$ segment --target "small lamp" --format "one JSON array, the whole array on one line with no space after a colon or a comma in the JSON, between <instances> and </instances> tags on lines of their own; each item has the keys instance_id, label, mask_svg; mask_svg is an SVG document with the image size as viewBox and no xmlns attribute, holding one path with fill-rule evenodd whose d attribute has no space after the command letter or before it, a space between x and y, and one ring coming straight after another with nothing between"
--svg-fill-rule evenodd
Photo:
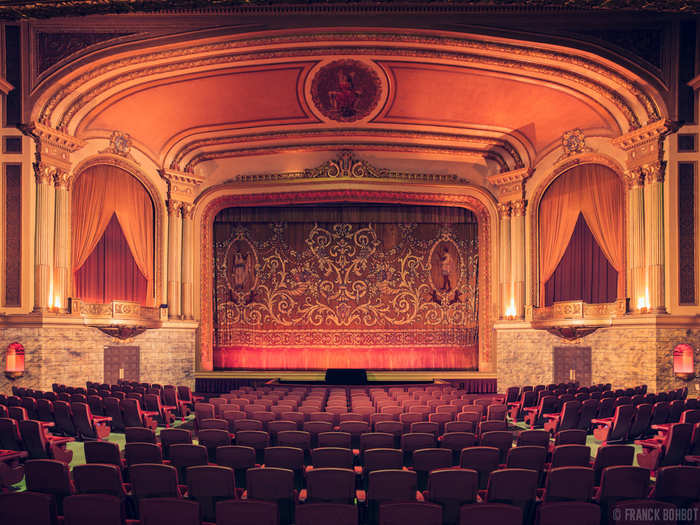
<instances>
[{"instance_id":1,"label":"small lamp","mask_svg":"<svg viewBox=\"0 0 700 525\"><path fill-rule=\"evenodd\" d=\"M10 379L16 379L24 375L25 367L25 350L22 344L14 342L8 345L6 356L6 360L5 375Z\"/></svg>"},{"instance_id":2,"label":"small lamp","mask_svg":"<svg viewBox=\"0 0 700 525\"><path fill-rule=\"evenodd\" d=\"M674 375L679 378L685 381L689 381L695 377L694 356L694 348L690 345L686 343L681 343L676 346L673 351L673 361Z\"/></svg>"}]
</instances>

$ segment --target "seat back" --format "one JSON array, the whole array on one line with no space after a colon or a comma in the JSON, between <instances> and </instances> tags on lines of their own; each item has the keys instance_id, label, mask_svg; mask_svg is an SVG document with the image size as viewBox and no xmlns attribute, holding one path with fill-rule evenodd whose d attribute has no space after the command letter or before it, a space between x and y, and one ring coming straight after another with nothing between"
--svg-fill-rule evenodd
<instances>
[{"instance_id":1,"label":"seat back","mask_svg":"<svg viewBox=\"0 0 700 525\"><path fill-rule=\"evenodd\" d=\"M508 451L506 463L506 468L511 468L530 469L541 473L544 469L544 465L547 457L547 451L544 447L533 445L524 445L512 448Z\"/></svg>"},{"instance_id":2,"label":"seat back","mask_svg":"<svg viewBox=\"0 0 700 525\"><path fill-rule=\"evenodd\" d=\"M658 425L665 424L669 422L670 414L670 406L668 402L662 401L657 401L652 407L652 414L651 418L650 425Z\"/></svg>"},{"instance_id":3,"label":"seat back","mask_svg":"<svg viewBox=\"0 0 700 525\"><path fill-rule=\"evenodd\" d=\"M415 501L417 484L417 476L415 472L395 469L389 469L385 470L377 470L370 473L368 477L369 481L367 496L368 502L378 504L389 501Z\"/></svg>"},{"instance_id":4,"label":"seat back","mask_svg":"<svg viewBox=\"0 0 700 525\"><path fill-rule=\"evenodd\" d=\"M367 480L370 473L376 470L395 469L401 469L403 466L403 454L401 450L395 449L378 449L372 449L366 450L364 456L363 473Z\"/></svg>"},{"instance_id":5,"label":"seat back","mask_svg":"<svg viewBox=\"0 0 700 525\"><path fill-rule=\"evenodd\" d=\"M634 413L634 407L630 404L623 405L616 406L613 423L607 438L607 441L617 441L626 439L630 429Z\"/></svg>"},{"instance_id":6,"label":"seat back","mask_svg":"<svg viewBox=\"0 0 700 525\"><path fill-rule=\"evenodd\" d=\"M127 442L125 445L125 458L127 467L138 464L147 463L153 463L160 464L163 460L161 447L153 443L143 442Z\"/></svg>"},{"instance_id":7,"label":"seat back","mask_svg":"<svg viewBox=\"0 0 700 525\"><path fill-rule=\"evenodd\" d=\"M279 513L278 506L274 503L264 501L246 500L228 500L217 502L216 507L217 525L226 525L230 524L243 525L279 525ZM337 525L345 525L345 523L339 520ZM326 523L326 521L315 521L314 525L318 523ZM333 522L334 524L337 516L333 515ZM304 507L310 507L313 505L308 505ZM299 513L304 514L300 509ZM297 525L301 524L297 520Z\"/></svg>"},{"instance_id":8,"label":"seat back","mask_svg":"<svg viewBox=\"0 0 700 525\"><path fill-rule=\"evenodd\" d=\"M480 446L487 447L495 447L499 449L500 453L500 462L504 463L506 459L508 451L512 446L513 439L513 435L511 431L504 430L502 431L490 431L481 435L480 440Z\"/></svg>"},{"instance_id":9,"label":"seat back","mask_svg":"<svg viewBox=\"0 0 700 525\"><path fill-rule=\"evenodd\" d=\"M128 427L124 429L126 443L138 442L141 443L156 443L156 437L155 433L152 429L144 427Z\"/></svg>"},{"instance_id":10,"label":"seat back","mask_svg":"<svg viewBox=\"0 0 700 525\"><path fill-rule=\"evenodd\" d=\"M11 525L53 525L57 524L56 507L54 501L51 495L28 491L0 494L0 523Z\"/></svg>"},{"instance_id":11,"label":"seat back","mask_svg":"<svg viewBox=\"0 0 700 525\"><path fill-rule=\"evenodd\" d=\"M570 445L559 445L555 447L552 455L551 468L574 466L583 467L589 467L591 460L591 451L590 447L583 445L572 444Z\"/></svg>"},{"instance_id":12,"label":"seat back","mask_svg":"<svg viewBox=\"0 0 700 525\"><path fill-rule=\"evenodd\" d=\"M111 418L110 426L112 431L123 432L126 427L120 405L120 400L116 397L104 397L103 400L105 415ZM140 422L137 426L144 426Z\"/></svg>"},{"instance_id":13,"label":"seat back","mask_svg":"<svg viewBox=\"0 0 700 525\"><path fill-rule=\"evenodd\" d=\"M27 490L52 495L55 499L58 512L62 515L62 505L63 499L73 493L73 488L70 476L69 467L61 461L49 459L36 459L26 461L24 465L25 481Z\"/></svg>"},{"instance_id":14,"label":"seat back","mask_svg":"<svg viewBox=\"0 0 700 525\"><path fill-rule=\"evenodd\" d=\"M0 449L18 451L22 450L22 440L20 436L18 423L13 419L5 417L7 418L0 418Z\"/></svg>"},{"instance_id":15,"label":"seat back","mask_svg":"<svg viewBox=\"0 0 700 525\"><path fill-rule=\"evenodd\" d=\"M187 471L188 497L195 500L200 503L201 519L204 521L213 522L216 520L215 509L216 502L227 499L235 499L236 495L234 473L233 469L228 467L212 465L190 466Z\"/></svg>"},{"instance_id":16,"label":"seat back","mask_svg":"<svg viewBox=\"0 0 700 525\"><path fill-rule=\"evenodd\" d=\"M57 400L54 404L54 415L55 425L54 429L57 433L68 436L76 436L77 434L75 426L72 417L72 412L69 403L65 401Z\"/></svg>"},{"instance_id":17,"label":"seat back","mask_svg":"<svg viewBox=\"0 0 700 525\"><path fill-rule=\"evenodd\" d=\"M610 466L621 466L632 465L634 458L635 450L633 446L625 445L605 445L598 448L594 462L595 486L599 485L603 469Z\"/></svg>"},{"instance_id":18,"label":"seat back","mask_svg":"<svg viewBox=\"0 0 700 525\"><path fill-rule=\"evenodd\" d=\"M102 441L92 441L84 443L84 450L86 463L102 463L115 465L121 468L122 463L119 446L116 442Z\"/></svg>"},{"instance_id":19,"label":"seat back","mask_svg":"<svg viewBox=\"0 0 700 525\"><path fill-rule=\"evenodd\" d=\"M591 420L595 418L597 414L598 410L599 401L596 399L587 399L583 401L582 400L581 405L579 419L578 423L577 428L585 431L589 431L591 424Z\"/></svg>"},{"instance_id":20,"label":"seat back","mask_svg":"<svg viewBox=\"0 0 700 525\"><path fill-rule=\"evenodd\" d=\"M690 446L693 430L693 425L689 423L676 423L671 426L668 436L663 446L664 451L663 455L659 460L658 466L678 465L684 462L684 458Z\"/></svg>"},{"instance_id":21,"label":"seat back","mask_svg":"<svg viewBox=\"0 0 700 525\"><path fill-rule=\"evenodd\" d=\"M211 461L214 461L216 457L216 448L220 446L226 446L231 445L231 436L227 430L217 429L200 429L198 436L198 440L199 444L206 447Z\"/></svg>"},{"instance_id":22,"label":"seat back","mask_svg":"<svg viewBox=\"0 0 700 525\"><path fill-rule=\"evenodd\" d=\"M38 421L26 420L19 423L20 432L24 446L28 453L30 459L49 459L50 455L43 429Z\"/></svg>"},{"instance_id":23,"label":"seat back","mask_svg":"<svg viewBox=\"0 0 700 525\"><path fill-rule=\"evenodd\" d=\"M461 451L460 462L460 467L464 469L472 469L478 472L479 478L479 488L484 490L487 486L488 480L491 472L497 469L500 463L500 452L498 448L492 447L479 446L475 447L466 448Z\"/></svg>"},{"instance_id":24,"label":"seat back","mask_svg":"<svg viewBox=\"0 0 700 525\"><path fill-rule=\"evenodd\" d=\"M428 503L406 502L400 502L398 503L387 503L380 506L379 513L379 525L394 525L398 524L407 525L442 525L443 521L443 517L442 506Z\"/></svg>"},{"instance_id":25,"label":"seat back","mask_svg":"<svg viewBox=\"0 0 700 525\"><path fill-rule=\"evenodd\" d=\"M74 466L72 473L76 491L79 494L106 494L122 498L126 496L122 482L121 470L117 466L109 464L84 464Z\"/></svg>"},{"instance_id":26,"label":"seat back","mask_svg":"<svg viewBox=\"0 0 700 525\"><path fill-rule=\"evenodd\" d=\"M208 461L208 452L205 446L192 444L179 443L177 444L171 444L169 452L171 464L178 469L179 479L186 483L187 481L187 468L192 466L203 465L207 465Z\"/></svg>"},{"instance_id":27,"label":"seat back","mask_svg":"<svg viewBox=\"0 0 700 525\"><path fill-rule=\"evenodd\" d=\"M134 496L138 499L160 497L179 497L177 469L173 465L155 464L135 464L129 467L129 478Z\"/></svg>"},{"instance_id":28,"label":"seat back","mask_svg":"<svg viewBox=\"0 0 700 525\"><path fill-rule=\"evenodd\" d=\"M426 448L413 451L413 468L417 474L417 480L418 490L426 490L428 478L430 472L437 469L448 468L452 466L453 455L451 450L443 448Z\"/></svg>"},{"instance_id":29,"label":"seat back","mask_svg":"<svg viewBox=\"0 0 700 525\"><path fill-rule=\"evenodd\" d=\"M315 525L328 523L332 523L336 525L358 525L358 509L355 505L334 503L311 503L296 507L295 515L295 525Z\"/></svg>"},{"instance_id":30,"label":"seat back","mask_svg":"<svg viewBox=\"0 0 700 525\"><path fill-rule=\"evenodd\" d=\"M142 525L160 525L164 523L182 525L200 525L200 505L197 501L193 501L177 498L150 498L139 501L139 514Z\"/></svg>"},{"instance_id":31,"label":"seat back","mask_svg":"<svg viewBox=\"0 0 700 525\"><path fill-rule=\"evenodd\" d=\"M171 445L183 443L188 444L192 444L192 436L191 431L185 429L173 428L161 430L160 435L161 447L162 445L164 459L169 459L169 454Z\"/></svg>"},{"instance_id":32,"label":"seat back","mask_svg":"<svg viewBox=\"0 0 700 525\"><path fill-rule=\"evenodd\" d=\"M589 501L592 496L594 480L594 472L592 468L581 466L554 467L548 472L545 486L544 501L548 502L557 501Z\"/></svg>"},{"instance_id":33,"label":"seat back","mask_svg":"<svg viewBox=\"0 0 700 525\"><path fill-rule=\"evenodd\" d=\"M317 435L317 441L318 447L329 447L352 448L352 435L346 432L322 432Z\"/></svg>"},{"instance_id":34,"label":"seat back","mask_svg":"<svg viewBox=\"0 0 700 525\"><path fill-rule=\"evenodd\" d=\"M538 525L558 525L565 523L572 525L598 525L601 521L601 514L600 507L594 504L590 503L575 501L568 501L564 502L553 502L545 503L538 508Z\"/></svg>"},{"instance_id":35,"label":"seat back","mask_svg":"<svg viewBox=\"0 0 700 525\"><path fill-rule=\"evenodd\" d=\"M352 450L348 448L332 447L320 447L312 450L311 453L311 461L314 469L321 468L339 468L352 469L354 458Z\"/></svg>"},{"instance_id":36,"label":"seat back","mask_svg":"<svg viewBox=\"0 0 700 525\"><path fill-rule=\"evenodd\" d=\"M459 525L476 525L487 524L510 525L522 525L523 521L523 514L522 509L513 505L490 503L475 505L463 505L460 510L459 515Z\"/></svg>"},{"instance_id":37,"label":"seat back","mask_svg":"<svg viewBox=\"0 0 700 525\"><path fill-rule=\"evenodd\" d=\"M646 498L648 491L650 475L649 470L641 467L633 466L611 466L604 469L601 478L599 496L599 500L602 506L609 508L612 504L624 499L642 499Z\"/></svg>"},{"instance_id":38,"label":"seat back","mask_svg":"<svg viewBox=\"0 0 700 525\"><path fill-rule=\"evenodd\" d=\"M550 433L545 430L524 430L517 436L516 446L534 446L549 447Z\"/></svg>"},{"instance_id":39,"label":"seat back","mask_svg":"<svg viewBox=\"0 0 700 525\"><path fill-rule=\"evenodd\" d=\"M693 502L700 501L700 467L694 466L675 465L662 467L657 470L657 477L653 495L654 499L671 503L680 508L687 508L691 506Z\"/></svg>"},{"instance_id":40,"label":"seat back","mask_svg":"<svg viewBox=\"0 0 700 525\"><path fill-rule=\"evenodd\" d=\"M64 523L67 525L88 525L99 523L102 525L123 525L125 522L125 506L123 500L117 496L106 494L93 493L91 494L81 494L68 497L64 499Z\"/></svg>"},{"instance_id":41,"label":"seat back","mask_svg":"<svg viewBox=\"0 0 700 525\"><path fill-rule=\"evenodd\" d=\"M317 502L353 503L355 495L355 474L353 470L342 468L315 468L306 474L306 478L308 494L308 501L312 503Z\"/></svg>"}]
</instances>

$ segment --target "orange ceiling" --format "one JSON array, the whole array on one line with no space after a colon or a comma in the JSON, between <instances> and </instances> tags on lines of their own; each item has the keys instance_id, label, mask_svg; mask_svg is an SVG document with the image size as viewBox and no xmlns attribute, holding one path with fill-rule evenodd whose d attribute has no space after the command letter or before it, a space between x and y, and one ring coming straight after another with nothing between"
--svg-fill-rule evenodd
<instances>
[{"instance_id":1,"label":"orange ceiling","mask_svg":"<svg viewBox=\"0 0 700 525\"><path fill-rule=\"evenodd\" d=\"M553 86L518 77L492 74L474 69L429 63L386 61L378 63L388 72L390 80L389 97L382 112L368 126L379 130L397 126L406 127L468 128L520 131L539 152L558 141L564 131L575 127L587 130L618 132L611 116L592 99L585 100ZM264 65L212 73L202 73L152 82L125 90L100 104L81 124L77 134L93 131L118 130L128 133L157 156L162 155L169 139L211 129L237 131L275 125L293 133L295 125L321 123L309 113L305 103L299 100L306 72L314 62L296 63Z\"/></svg>"}]
</instances>

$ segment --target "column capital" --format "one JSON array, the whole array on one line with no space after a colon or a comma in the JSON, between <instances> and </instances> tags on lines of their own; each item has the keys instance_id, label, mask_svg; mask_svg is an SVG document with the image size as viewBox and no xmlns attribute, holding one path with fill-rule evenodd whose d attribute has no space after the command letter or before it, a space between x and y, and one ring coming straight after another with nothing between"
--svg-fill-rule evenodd
<instances>
[{"instance_id":1,"label":"column capital","mask_svg":"<svg viewBox=\"0 0 700 525\"><path fill-rule=\"evenodd\" d=\"M54 175L54 183L57 188L65 189L68 190L73 179L73 175L69 172L61 169L57 169Z\"/></svg>"},{"instance_id":2,"label":"column capital","mask_svg":"<svg viewBox=\"0 0 700 525\"><path fill-rule=\"evenodd\" d=\"M488 176L488 182L495 187L498 198L502 201L513 199L521 199L524 194L525 181L532 175L533 170L526 167Z\"/></svg>"},{"instance_id":3,"label":"column capital","mask_svg":"<svg viewBox=\"0 0 700 525\"><path fill-rule=\"evenodd\" d=\"M59 172L57 167L47 163L42 162L35 165L35 178L38 185L44 184L49 185L53 185L55 176Z\"/></svg>"},{"instance_id":4,"label":"column capital","mask_svg":"<svg viewBox=\"0 0 700 525\"><path fill-rule=\"evenodd\" d=\"M629 169L624 172L624 177L627 188L630 189L643 186L644 180L644 173L641 167L637 167Z\"/></svg>"},{"instance_id":5,"label":"column capital","mask_svg":"<svg viewBox=\"0 0 700 525\"><path fill-rule=\"evenodd\" d=\"M509 202L504 202L502 203L498 203L497 206L499 217L499 218L503 219L505 218L509 218L511 213L511 203Z\"/></svg>"},{"instance_id":6,"label":"column capital","mask_svg":"<svg viewBox=\"0 0 700 525\"><path fill-rule=\"evenodd\" d=\"M199 188L204 180L203 178L193 173L180 171L173 169L161 169L159 172L160 176L167 181L169 197L187 203L192 203L198 194Z\"/></svg>"},{"instance_id":7,"label":"column capital","mask_svg":"<svg viewBox=\"0 0 700 525\"><path fill-rule=\"evenodd\" d=\"M176 216L180 215L183 203L172 199L167 201L167 208L169 216Z\"/></svg>"},{"instance_id":8,"label":"column capital","mask_svg":"<svg viewBox=\"0 0 700 525\"><path fill-rule=\"evenodd\" d=\"M644 165L641 169L644 174L644 178L645 184L651 184L657 182L663 183L665 178L665 162L661 161L657 161Z\"/></svg>"},{"instance_id":9,"label":"column capital","mask_svg":"<svg viewBox=\"0 0 700 525\"><path fill-rule=\"evenodd\" d=\"M183 219L191 220L193 218L194 212L194 208L195 208L194 204L184 203L182 205L182 213Z\"/></svg>"},{"instance_id":10,"label":"column capital","mask_svg":"<svg viewBox=\"0 0 700 525\"><path fill-rule=\"evenodd\" d=\"M527 201L523 199L511 201L510 206L511 204L511 215L515 217L516 216L524 216L526 211Z\"/></svg>"},{"instance_id":11,"label":"column capital","mask_svg":"<svg viewBox=\"0 0 700 525\"><path fill-rule=\"evenodd\" d=\"M660 120L631 131L614 139L612 143L627 153L627 167L631 169L642 167L650 163L658 162L663 157L663 146L665 138L679 129L679 124L669 120Z\"/></svg>"}]
</instances>

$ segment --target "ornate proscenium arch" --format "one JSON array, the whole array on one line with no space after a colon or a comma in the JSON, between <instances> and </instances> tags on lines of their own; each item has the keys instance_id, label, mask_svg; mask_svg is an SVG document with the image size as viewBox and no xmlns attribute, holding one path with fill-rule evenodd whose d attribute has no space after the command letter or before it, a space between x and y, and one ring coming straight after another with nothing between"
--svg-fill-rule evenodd
<instances>
[{"instance_id":1,"label":"ornate proscenium arch","mask_svg":"<svg viewBox=\"0 0 700 525\"><path fill-rule=\"evenodd\" d=\"M107 138L115 129L129 134L138 150L164 169L207 173L223 160L282 152L339 149L339 143L357 150L399 152L488 163L493 174L531 166L557 146L560 135L574 124L590 136L615 137L665 117L665 108L653 78L590 52L560 45L489 36L425 30L345 28L341 27L266 31L237 34L226 28L147 38L141 36L102 45L64 61L41 80L32 94L33 103L30 120L86 140ZM349 119L324 110L318 95L319 76L331 65L346 63L374 79L372 107L361 115ZM138 110L140 119L129 118Z\"/></svg>"},{"instance_id":2,"label":"ornate proscenium arch","mask_svg":"<svg viewBox=\"0 0 700 525\"><path fill-rule=\"evenodd\" d=\"M470 186L448 187L442 192L422 192L418 189L409 188L401 191L388 191L374 188L364 180L353 180L350 173L340 178L345 189L340 189L268 192L252 194L231 194L235 188L231 184L215 188L205 193L198 202L196 214L199 218L201 244L200 250L201 263L200 343L197 364L200 370L211 370L213 366L213 244L213 225L216 215L222 210L229 207L349 202L406 204L411 205L435 205L461 207L471 210L477 216L480 267L479 284L480 309L479 314L479 370L486 371L494 368L491 344L491 330L493 324L491 302L491 275L490 266L493 255L491 244L491 226L495 212L495 204L486 192ZM420 179L420 175L416 175L414 182ZM407 177L406 182L411 185Z\"/></svg>"}]
</instances>

